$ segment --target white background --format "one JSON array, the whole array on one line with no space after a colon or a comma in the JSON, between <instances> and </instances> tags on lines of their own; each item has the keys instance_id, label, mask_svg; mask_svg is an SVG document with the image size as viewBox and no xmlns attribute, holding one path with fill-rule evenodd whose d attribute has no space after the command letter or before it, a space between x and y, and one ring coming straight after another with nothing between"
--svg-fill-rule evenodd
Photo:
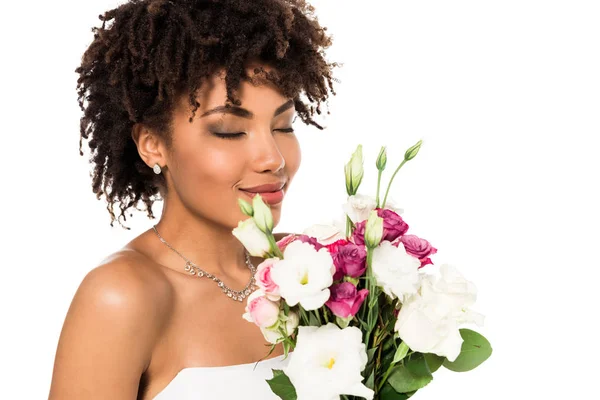
<instances>
[{"instance_id":1,"label":"white background","mask_svg":"<svg viewBox=\"0 0 600 400\"><path fill-rule=\"evenodd\" d=\"M413 399L518 399L541 398L597 399L598 345L598 250L600 146L600 7L596 1L385 1L313 0L320 21L335 38L328 59L345 63L338 71L337 96L332 98L324 132L295 123L303 152L303 164L287 197L278 231L299 232L310 222L338 213L344 197L343 165L358 143L364 144L366 179L360 192L373 193L376 181L374 161L381 145L388 145L389 170L400 162L406 148L423 138L421 153L398 173L392 193L413 233L429 240L438 250L433 262L455 264L480 290L475 310L487 315L484 328L474 328L490 339L495 353L479 369L462 374L440 369L431 384L415 395ZM91 190L87 157L78 154L80 114L76 99L74 70L92 37L91 27L99 25L98 15L118 1L8 2L3 8L0 36L2 53L1 72L1 218L0 336L0 398L13 399L47 398L57 341L68 306L82 278L104 257L155 223L138 211L130 221L131 231L110 227L104 200L98 202Z\"/></svg>"}]
</instances>

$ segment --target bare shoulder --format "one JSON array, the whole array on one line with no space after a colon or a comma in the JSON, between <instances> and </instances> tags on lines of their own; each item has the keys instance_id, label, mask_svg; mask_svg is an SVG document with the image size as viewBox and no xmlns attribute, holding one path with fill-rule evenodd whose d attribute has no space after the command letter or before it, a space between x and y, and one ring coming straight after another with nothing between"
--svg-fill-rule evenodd
<instances>
[{"instance_id":1,"label":"bare shoulder","mask_svg":"<svg viewBox=\"0 0 600 400\"><path fill-rule=\"evenodd\" d=\"M67 313L58 344L49 399L85 398L90 399L127 399L136 398L140 378L149 364L154 346L168 317L172 290L168 281L150 267L144 265L144 257L131 250L125 250L113 254L86 275L77 290Z\"/></svg>"}]
</instances>

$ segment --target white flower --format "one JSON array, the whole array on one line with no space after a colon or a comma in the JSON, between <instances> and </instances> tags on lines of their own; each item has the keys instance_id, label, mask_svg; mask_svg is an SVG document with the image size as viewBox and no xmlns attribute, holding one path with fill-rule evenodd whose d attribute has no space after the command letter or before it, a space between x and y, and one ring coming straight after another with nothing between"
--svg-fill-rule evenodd
<instances>
[{"instance_id":1,"label":"white flower","mask_svg":"<svg viewBox=\"0 0 600 400\"><path fill-rule=\"evenodd\" d=\"M287 245L284 251L284 259L276 263L271 269L271 275L273 282L279 286L280 294L290 307L300 303L305 310L314 310L322 306L330 297L329 287L332 285L335 268L330 254L326 248L321 248L318 252L312 245L297 240Z\"/></svg>"},{"instance_id":2,"label":"white flower","mask_svg":"<svg viewBox=\"0 0 600 400\"><path fill-rule=\"evenodd\" d=\"M359 396L369 399L373 398L374 392L362 383L363 378L361 372L365 369L368 359L364 343L362 343L362 332L356 327L341 329L335 324L329 323L321 327L307 326L300 326L294 351L290 356L290 360L284 371L296 389L298 400L338 400L341 394Z\"/></svg>"},{"instance_id":3,"label":"white flower","mask_svg":"<svg viewBox=\"0 0 600 400\"><path fill-rule=\"evenodd\" d=\"M344 232L339 229L338 227L330 224L315 224L304 230L303 234L316 238L320 244L325 245L332 243L338 240L346 238Z\"/></svg>"},{"instance_id":4,"label":"white flower","mask_svg":"<svg viewBox=\"0 0 600 400\"><path fill-rule=\"evenodd\" d=\"M421 263L419 259L406 253L403 243L399 242L397 248L388 241L382 241L380 245L373 250L372 269L374 275L377 283L387 295L393 298L396 297L403 303L405 296L418 292L420 278L419 267Z\"/></svg>"},{"instance_id":5,"label":"white flower","mask_svg":"<svg viewBox=\"0 0 600 400\"><path fill-rule=\"evenodd\" d=\"M280 314L280 323L274 328L261 328L264 338L270 343L275 344L284 339L284 337L279 330L280 327L284 329L285 335L286 337L291 335L298 326L299 324L299 318L298 314L294 312L290 312L287 318L282 311Z\"/></svg>"},{"instance_id":6,"label":"white flower","mask_svg":"<svg viewBox=\"0 0 600 400\"><path fill-rule=\"evenodd\" d=\"M396 202L394 200L391 196L387 196L389 197L386 200L386 204L385 208L388 209L389 209L395 212L399 215L403 214L404 211L403 208L396 206ZM383 198L381 198L381 201L383 201Z\"/></svg>"},{"instance_id":7,"label":"white flower","mask_svg":"<svg viewBox=\"0 0 600 400\"><path fill-rule=\"evenodd\" d=\"M349 196L347 202L342 206L344 211L352 221L355 224L362 221L368 219L370 211L374 210L376 206L376 202L374 198L370 196L359 194Z\"/></svg>"},{"instance_id":8,"label":"white flower","mask_svg":"<svg viewBox=\"0 0 600 400\"><path fill-rule=\"evenodd\" d=\"M419 292L409 297L401 307L395 327L400 337L412 350L423 353L432 353L445 357L452 362L460 355L463 340L459 331L459 325L465 323L474 323L480 326L483 325L484 315L466 309L476 301L476 287L472 282L465 280L461 274L452 266L443 263L440 267L441 278L437 279L436 275L427 275L423 278Z\"/></svg>"},{"instance_id":9,"label":"white flower","mask_svg":"<svg viewBox=\"0 0 600 400\"><path fill-rule=\"evenodd\" d=\"M244 246L252 256L264 258L270 249L270 243L266 235L257 226L253 218L249 218L239 222L237 227L233 229L232 233Z\"/></svg>"}]
</instances>

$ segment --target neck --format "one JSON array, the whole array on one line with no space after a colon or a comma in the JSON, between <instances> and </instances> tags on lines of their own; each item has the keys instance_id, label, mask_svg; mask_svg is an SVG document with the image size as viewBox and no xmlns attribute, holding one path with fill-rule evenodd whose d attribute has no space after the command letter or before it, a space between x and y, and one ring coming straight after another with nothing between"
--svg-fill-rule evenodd
<instances>
[{"instance_id":1,"label":"neck","mask_svg":"<svg viewBox=\"0 0 600 400\"><path fill-rule=\"evenodd\" d=\"M234 276L247 273L245 250L242 244L232 233L233 228L227 227L211 220L185 212L180 208L178 211L165 202L160 220L156 225L157 231L167 243L189 260L205 271L218 276ZM157 259L166 265L172 266L181 265L183 270L185 260L163 243L151 228L149 233L156 238Z\"/></svg>"}]
</instances>

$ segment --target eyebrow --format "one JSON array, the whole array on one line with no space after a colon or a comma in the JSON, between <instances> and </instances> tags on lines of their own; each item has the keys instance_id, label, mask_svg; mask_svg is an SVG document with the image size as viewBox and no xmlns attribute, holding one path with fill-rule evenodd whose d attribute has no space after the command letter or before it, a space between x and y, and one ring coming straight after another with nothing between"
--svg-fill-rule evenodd
<instances>
[{"instance_id":1,"label":"eyebrow","mask_svg":"<svg viewBox=\"0 0 600 400\"><path fill-rule=\"evenodd\" d=\"M200 118L216 113L225 113L230 114L244 118L251 119L255 116L252 112L244 108L237 106L224 106L222 105L207 111L200 116ZM274 113L273 117L275 117L289 109L294 107L294 101L291 99L285 103L277 108Z\"/></svg>"}]
</instances>

